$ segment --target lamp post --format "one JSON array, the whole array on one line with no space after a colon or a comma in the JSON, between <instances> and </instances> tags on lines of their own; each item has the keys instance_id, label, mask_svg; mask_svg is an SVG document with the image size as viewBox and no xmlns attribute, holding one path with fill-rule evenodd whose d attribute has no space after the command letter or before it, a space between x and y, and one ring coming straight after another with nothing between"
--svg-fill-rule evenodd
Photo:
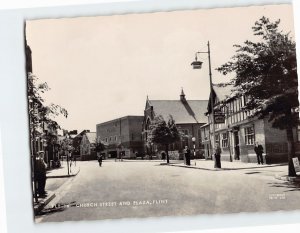
<instances>
[{"instance_id":1,"label":"lamp post","mask_svg":"<svg viewBox=\"0 0 300 233\"><path fill-rule=\"evenodd\" d=\"M192 137L193 147L194 160L196 158L196 154L195 145L196 138L194 137Z\"/></svg>"},{"instance_id":2,"label":"lamp post","mask_svg":"<svg viewBox=\"0 0 300 233\"><path fill-rule=\"evenodd\" d=\"M195 57L195 61L190 64L193 66L193 69L201 69L202 67L202 63L204 62L198 61L197 56L199 54L204 53L208 54L209 70L210 91L210 96L211 112L212 118L211 116L212 130L213 134L212 147L213 151L215 148L215 130L214 113L214 104L213 87L212 81L211 64L210 49L210 45L209 40L207 44L208 50L206 51L200 51L196 52Z\"/></svg>"}]
</instances>

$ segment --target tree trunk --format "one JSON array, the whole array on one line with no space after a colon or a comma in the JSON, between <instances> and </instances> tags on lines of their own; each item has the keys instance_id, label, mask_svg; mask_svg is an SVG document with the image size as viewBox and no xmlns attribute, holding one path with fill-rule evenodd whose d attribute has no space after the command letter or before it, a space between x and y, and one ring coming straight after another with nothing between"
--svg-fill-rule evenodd
<instances>
[{"instance_id":1,"label":"tree trunk","mask_svg":"<svg viewBox=\"0 0 300 233\"><path fill-rule=\"evenodd\" d=\"M167 164L169 164L169 159L168 148L168 144L166 144L166 154L167 160Z\"/></svg>"},{"instance_id":2,"label":"tree trunk","mask_svg":"<svg viewBox=\"0 0 300 233\"><path fill-rule=\"evenodd\" d=\"M296 176L296 174L292 158L295 157L295 146L294 142L293 131L291 125L288 125L286 130L288 143L288 176Z\"/></svg>"}]
</instances>

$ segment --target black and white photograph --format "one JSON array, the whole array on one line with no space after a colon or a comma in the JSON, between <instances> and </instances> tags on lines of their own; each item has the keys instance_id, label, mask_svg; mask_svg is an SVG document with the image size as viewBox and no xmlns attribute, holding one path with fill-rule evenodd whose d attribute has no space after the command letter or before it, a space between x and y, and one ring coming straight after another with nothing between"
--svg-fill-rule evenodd
<instances>
[{"instance_id":1,"label":"black and white photograph","mask_svg":"<svg viewBox=\"0 0 300 233\"><path fill-rule=\"evenodd\" d=\"M293 4L277 4L226 8L183 10L164 12L120 14L79 17L27 19L24 23L24 53L26 64L28 128L30 154L27 155L31 170L32 205L35 223L116 219L157 218L172 216L192 216L245 213L259 213L300 210L300 184L300 136L298 86L293 8Z\"/></svg>"}]
</instances>

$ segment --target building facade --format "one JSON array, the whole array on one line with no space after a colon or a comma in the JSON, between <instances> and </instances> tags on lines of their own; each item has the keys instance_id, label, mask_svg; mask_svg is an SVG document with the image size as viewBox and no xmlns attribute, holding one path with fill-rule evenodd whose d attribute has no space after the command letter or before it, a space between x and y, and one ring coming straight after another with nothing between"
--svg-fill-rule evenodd
<instances>
[{"instance_id":1,"label":"building facade","mask_svg":"<svg viewBox=\"0 0 300 233\"><path fill-rule=\"evenodd\" d=\"M143 154L142 128L143 116L126 116L106 122L97 124L96 128L97 130L96 134L98 139L105 143L107 145L105 151L103 151L103 155L107 158L135 158Z\"/></svg>"},{"instance_id":2,"label":"building facade","mask_svg":"<svg viewBox=\"0 0 300 233\"><path fill-rule=\"evenodd\" d=\"M83 132L82 138L80 144L80 154L81 160L88 160L95 159L97 158L95 150L96 134L96 132L85 132L84 134Z\"/></svg>"},{"instance_id":3,"label":"building facade","mask_svg":"<svg viewBox=\"0 0 300 233\"><path fill-rule=\"evenodd\" d=\"M223 113L225 117L224 123L215 123L215 142L219 144L222 150L221 156L222 160L230 161L257 162L256 155L254 151L254 146L256 141L263 146L264 150L263 158L266 163L276 163L287 162L287 156L288 148L286 132L287 131L274 128L268 120L268 118L260 119L256 117L250 117L254 110L248 111L244 109L248 97L242 96L237 97L232 90L232 86L230 85L225 86L221 85L213 85L213 90L214 108L215 111ZM203 141L206 149L205 154L206 158L211 159L213 152L211 142L213 139L212 116L210 107L210 103L208 106L208 112L209 124L202 127L201 132L202 135L210 135L209 140ZM297 131L295 128L294 133L295 140L297 143Z\"/></svg>"},{"instance_id":4,"label":"building facade","mask_svg":"<svg viewBox=\"0 0 300 233\"><path fill-rule=\"evenodd\" d=\"M167 121L170 115L172 116L175 121L177 127L183 136L180 141L174 143L169 146L169 153L170 159L183 159L183 150L186 145L193 151L193 156L200 158L203 156L203 144L202 144L200 127L207 123L207 117L204 115L207 109L208 100L186 100L184 93L182 89L179 100L151 100L147 97L144 113L143 128L143 136L145 156L152 158L153 156L164 160L165 153L165 149L157 145L147 143L149 126L155 117L160 115Z\"/></svg>"}]
</instances>

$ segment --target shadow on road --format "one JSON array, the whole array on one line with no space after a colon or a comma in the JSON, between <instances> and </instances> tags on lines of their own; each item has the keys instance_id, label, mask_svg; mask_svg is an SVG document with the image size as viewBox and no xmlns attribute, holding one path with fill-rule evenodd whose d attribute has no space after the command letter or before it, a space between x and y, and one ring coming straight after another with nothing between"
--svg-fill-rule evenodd
<instances>
[{"instance_id":1,"label":"shadow on road","mask_svg":"<svg viewBox=\"0 0 300 233\"><path fill-rule=\"evenodd\" d=\"M282 192L300 191L300 183L296 182L287 181L283 183L267 183L271 186L269 187L277 187L286 188L289 189Z\"/></svg>"}]
</instances>

